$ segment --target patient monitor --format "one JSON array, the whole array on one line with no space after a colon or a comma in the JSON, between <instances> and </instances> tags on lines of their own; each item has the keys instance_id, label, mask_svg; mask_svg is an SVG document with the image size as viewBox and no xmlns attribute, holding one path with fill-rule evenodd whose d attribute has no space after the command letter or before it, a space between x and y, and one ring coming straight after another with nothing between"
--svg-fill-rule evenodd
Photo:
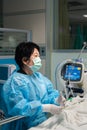
<instances>
[{"instance_id":1,"label":"patient monitor","mask_svg":"<svg viewBox=\"0 0 87 130\"><path fill-rule=\"evenodd\" d=\"M83 87L84 85L84 87L87 86L86 82L84 82L85 76L87 79L87 71L85 71L85 69L83 68L85 68L83 63L81 62L83 62L83 58L80 58L81 55L85 48L87 48L87 44L85 41L83 45L83 46L80 52L80 53L77 58L73 59L69 58L71 59L66 59L66 60L57 65L55 72L56 82L56 86L58 86L57 81L57 79L60 85L59 89L60 91L64 91L65 94L67 98L72 95L73 96L77 96L79 94L83 94L84 92ZM85 74L86 72L86 76Z\"/></svg>"},{"instance_id":2,"label":"patient monitor","mask_svg":"<svg viewBox=\"0 0 87 130\"><path fill-rule=\"evenodd\" d=\"M82 63L78 62L68 62L64 64L61 70L61 75L64 81L70 81L72 83L81 83L83 81L84 69L84 65Z\"/></svg>"},{"instance_id":3,"label":"patient monitor","mask_svg":"<svg viewBox=\"0 0 87 130\"><path fill-rule=\"evenodd\" d=\"M58 71L58 78L57 78L60 83L61 88L62 87L60 91L63 91L65 94L66 98L73 97L77 96L78 95L82 96L84 91L82 87L82 85L84 77L84 64L82 62L70 59L68 59L64 61L58 66L59 73Z\"/></svg>"},{"instance_id":4,"label":"patient monitor","mask_svg":"<svg viewBox=\"0 0 87 130\"><path fill-rule=\"evenodd\" d=\"M5 82L12 73L16 68L17 67L13 64L0 64L0 84L4 84Z\"/></svg>"}]
</instances>

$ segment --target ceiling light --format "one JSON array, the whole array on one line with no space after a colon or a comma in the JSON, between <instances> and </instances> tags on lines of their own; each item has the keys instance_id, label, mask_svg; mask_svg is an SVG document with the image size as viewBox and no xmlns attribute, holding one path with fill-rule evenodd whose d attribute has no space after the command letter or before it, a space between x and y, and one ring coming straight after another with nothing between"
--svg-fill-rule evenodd
<instances>
[{"instance_id":1,"label":"ceiling light","mask_svg":"<svg viewBox=\"0 0 87 130\"><path fill-rule=\"evenodd\" d=\"M83 16L83 17L87 17L87 14L86 14L84 15Z\"/></svg>"}]
</instances>

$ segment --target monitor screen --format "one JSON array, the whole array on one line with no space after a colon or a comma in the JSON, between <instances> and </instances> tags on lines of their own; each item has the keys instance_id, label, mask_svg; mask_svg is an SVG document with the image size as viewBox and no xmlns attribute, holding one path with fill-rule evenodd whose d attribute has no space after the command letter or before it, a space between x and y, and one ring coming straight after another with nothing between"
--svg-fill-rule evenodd
<instances>
[{"instance_id":1,"label":"monitor screen","mask_svg":"<svg viewBox=\"0 0 87 130\"><path fill-rule=\"evenodd\" d=\"M65 65L64 66L62 70L61 74L64 80L74 81L77 82L81 80L82 72L82 65L81 64L73 63L68 63Z\"/></svg>"},{"instance_id":2,"label":"monitor screen","mask_svg":"<svg viewBox=\"0 0 87 130\"><path fill-rule=\"evenodd\" d=\"M5 66L0 66L0 80L7 80L8 78L8 73L9 67Z\"/></svg>"},{"instance_id":3,"label":"monitor screen","mask_svg":"<svg viewBox=\"0 0 87 130\"><path fill-rule=\"evenodd\" d=\"M0 64L0 84L4 84L10 75L16 70L16 66L13 64Z\"/></svg>"}]
</instances>

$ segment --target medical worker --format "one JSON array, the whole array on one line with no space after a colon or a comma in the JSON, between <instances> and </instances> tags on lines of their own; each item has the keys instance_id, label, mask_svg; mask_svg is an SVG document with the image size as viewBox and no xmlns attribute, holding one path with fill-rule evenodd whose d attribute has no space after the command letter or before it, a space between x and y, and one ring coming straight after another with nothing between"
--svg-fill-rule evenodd
<instances>
[{"instance_id":1,"label":"medical worker","mask_svg":"<svg viewBox=\"0 0 87 130\"><path fill-rule=\"evenodd\" d=\"M18 120L14 121L11 122L4 125L3 125L2 129L5 130L26 130L37 125L41 123L47 119L46 114L47 116L47 113L55 114L59 114L61 112L63 103L64 103L64 98L61 96L60 95L58 91L53 88L53 85L50 80L43 75L39 72L37 72L41 67L42 66L40 56L40 50L39 46L35 43L31 42L22 42L16 47L15 56L15 60L18 66L19 66L19 70L14 72L9 78L4 85L3 88L2 96L5 104L5 114L7 118L10 117L19 115L24 116L24 117Z\"/></svg>"}]
</instances>

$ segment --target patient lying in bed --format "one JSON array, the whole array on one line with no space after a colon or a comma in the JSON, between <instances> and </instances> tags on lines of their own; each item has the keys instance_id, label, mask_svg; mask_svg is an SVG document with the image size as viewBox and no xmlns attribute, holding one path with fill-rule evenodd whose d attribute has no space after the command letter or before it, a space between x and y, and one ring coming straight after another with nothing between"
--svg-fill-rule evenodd
<instances>
[{"instance_id":1,"label":"patient lying in bed","mask_svg":"<svg viewBox=\"0 0 87 130\"><path fill-rule=\"evenodd\" d=\"M78 97L73 98L71 102L70 100L66 101L66 102L65 106L61 113L59 115L55 115L51 117L46 121L36 127L33 127L29 130L84 130L82 129L86 130L87 128L87 98L81 98L77 96Z\"/></svg>"}]
</instances>

